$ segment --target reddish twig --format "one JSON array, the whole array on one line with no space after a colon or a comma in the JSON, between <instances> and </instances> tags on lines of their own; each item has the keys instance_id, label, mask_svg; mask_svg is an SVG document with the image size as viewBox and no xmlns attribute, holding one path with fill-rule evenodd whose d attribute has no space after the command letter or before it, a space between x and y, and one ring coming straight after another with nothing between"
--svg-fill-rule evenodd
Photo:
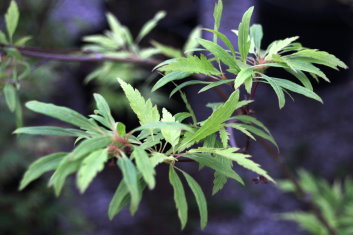
<instances>
[{"instance_id":1,"label":"reddish twig","mask_svg":"<svg viewBox=\"0 0 353 235\"><path fill-rule=\"evenodd\" d=\"M154 66L159 64L161 61L156 60L152 59L144 59L137 57L123 57L107 56L101 53L91 53L84 55L72 55L68 54L68 52L72 53L74 51L66 50L62 51L56 50L48 50L36 48L16 47L9 45L0 44L1 47L9 47L16 48L23 56L36 58L53 60L66 61L79 62L102 61L113 61L129 63L142 64ZM77 50L74 52L80 52L78 53L83 54L86 52Z\"/></svg>"}]
</instances>

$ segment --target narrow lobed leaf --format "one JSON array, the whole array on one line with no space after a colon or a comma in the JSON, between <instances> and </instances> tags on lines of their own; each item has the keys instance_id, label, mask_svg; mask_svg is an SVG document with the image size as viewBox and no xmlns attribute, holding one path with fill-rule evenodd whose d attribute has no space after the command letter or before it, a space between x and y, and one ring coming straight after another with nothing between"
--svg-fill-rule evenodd
<instances>
[{"instance_id":1,"label":"narrow lobed leaf","mask_svg":"<svg viewBox=\"0 0 353 235\"><path fill-rule=\"evenodd\" d=\"M15 134L21 134L40 135L60 136L69 136L73 137L86 136L87 134L81 130L68 128L64 128L52 126L35 126L33 127L25 127L19 128L14 131Z\"/></svg>"},{"instance_id":2,"label":"narrow lobed leaf","mask_svg":"<svg viewBox=\"0 0 353 235\"><path fill-rule=\"evenodd\" d=\"M153 165L148 156L148 155L143 148L135 146L132 155L134 157L136 164L137 168L142 175L149 188L149 189L153 189L155 186L155 179L154 174L155 176L155 170Z\"/></svg>"},{"instance_id":3,"label":"narrow lobed leaf","mask_svg":"<svg viewBox=\"0 0 353 235\"><path fill-rule=\"evenodd\" d=\"M107 149L100 149L89 154L89 156L84 159L79 170L77 174L77 181L78 189L79 187L81 193L83 193L87 188L97 174L99 172L103 170L105 162L108 160L108 156Z\"/></svg>"},{"instance_id":4,"label":"narrow lobed leaf","mask_svg":"<svg viewBox=\"0 0 353 235\"><path fill-rule=\"evenodd\" d=\"M206 227L208 218L208 214L206 198L200 186L190 175L183 171L182 172L186 180L194 195L199 209L200 219L200 223L201 229L204 229Z\"/></svg>"},{"instance_id":5,"label":"narrow lobed leaf","mask_svg":"<svg viewBox=\"0 0 353 235\"><path fill-rule=\"evenodd\" d=\"M196 56L197 55L180 58L179 58L173 62L167 64L158 68L160 71L171 72L175 71L191 73L199 73L207 75L219 75L220 73L212 64L206 57L205 55L201 54L200 57Z\"/></svg>"},{"instance_id":6,"label":"narrow lobed leaf","mask_svg":"<svg viewBox=\"0 0 353 235\"><path fill-rule=\"evenodd\" d=\"M39 178L40 176L49 171L54 170L58 167L60 162L62 161L63 157L67 155L67 153L61 152L58 153L50 154L42 157L37 160L30 165L28 169L25 173L20 183L19 190L23 189L29 184L33 181Z\"/></svg>"},{"instance_id":7,"label":"narrow lobed leaf","mask_svg":"<svg viewBox=\"0 0 353 235\"><path fill-rule=\"evenodd\" d=\"M5 18L7 31L9 35L9 38L12 39L14 33L17 27L20 15L18 7L16 1L12 0L6 14L5 13Z\"/></svg>"},{"instance_id":8,"label":"narrow lobed leaf","mask_svg":"<svg viewBox=\"0 0 353 235\"><path fill-rule=\"evenodd\" d=\"M52 117L71 124L84 129L89 130L96 130L97 126L93 124L86 118L84 116L73 110L65 107L53 105L53 104L44 103L36 101L31 101L26 103L26 107L35 112Z\"/></svg>"},{"instance_id":9,"label":"narrow lobed leaf","mask_svg":"<svg viewBox=\"0 0 353 235\"><path fill-rule=\"evenodd\" d=\"M255 7L250 7L243 15L241 23L239 24L238 33L238 47L241 57L242 61L245 62L247 58L249 51L250 47L249 32L249 27L251 18L254 8Z\"/></svg>"},{"instance_id":10,"label":"narrow lobed leaf","mask_svg":"<svg viewBox=\"0 0 353 235\"><path fill-rule=\"evenodd\" d=\"M152 92L153 92L162 87L168 83L174 81L183 79L188 77L191 76L191 73L181 72L172 72L165 75L157 81L155 85L152 88Z\"/></svg>"},{"instance_id":11,"label":"narrow lobed leaf","mask_svg":"<svg viewBox=\"0 0 353 235\"><path fill-rule=\"evenodd\" d=\"M159 11L154 17L154 18L146 22L139 33L137 37L136 41L139 42L149 33L155 28L158 22L166 16L166 12L164 11Z\"/></svg>"},{"instance_id":12,"label":"narrow lobed leaf","mask_svg":"<svg viewBox=\"0 0 353 235\"><path fill-rule=\"evenodd\" d=\"M172 165L170 165L169 170L169 180L171 185L172 185L174 192L174 199L178 212L178 216L180 220L181 224L181 228L184 229L187 222L188 213L188 207L185 194L184 188L181 181L179 177L175 171Z\"/></svg>"},{"instance_id":13,"label":"narrow lobed leaf","mask_svg":"<svg viewBox=\"0 0 353 235\"><path fill-rule=\"evenodd\" d=\"M130 194L131 199L130 212L133 216L134 215L138 208L141 198L139 191L139 187L138 183L137 172L135 167L133 163L125 156L122 157L118 159L118 165L122 172L123 178L123 179Z\"/></svg>"}]
</instances>

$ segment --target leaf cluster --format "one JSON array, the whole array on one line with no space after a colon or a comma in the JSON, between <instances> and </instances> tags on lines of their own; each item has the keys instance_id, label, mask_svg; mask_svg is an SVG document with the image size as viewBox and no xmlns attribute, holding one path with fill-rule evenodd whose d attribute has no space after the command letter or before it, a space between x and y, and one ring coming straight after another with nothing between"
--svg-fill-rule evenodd
<instances>
[{"instance_id":1,"label":"leaf cluster","mask_svg":"<svg viewBox=\"0 0 353 235\"><path fill-rule=\"evenodd\" d=\"M300 170L298 173L299 177L299 183L305 191L322 213L322 214L331 227L339 234L345 235L352 234L353 230L352 220L353 216L353 181L348 178L343 181L335 180L333 184L329 184L326 180L316 177L304 170ZM329 234L326 229L313 213L309 211L296 211L279 214L279 218L294 221L298 223L300 227L312 234ZM287 180L278 180L278 185L282 191L293 193L295 192L295 185L291 182Z\"/></svg>"},{"instance_id":2,"label":"leaf cluster","mask_svg":"<svg viewBox=\"0 0 353 235\"><path fill-rule=\"evenodd\" d=\"M170 164L169 180L174 190L174 196L178 213L182 226L185 226L187 219L187 198L177 172L182 174L194 195L200 211L201 227L205 227L207 220L207 208L206 200L201 188L194 178L176 166L180 158L186 158L191 159L203 166L209 167L215 171L215 183L213 193L219 191L225 185L218 182L221 177L223 182L230 178L244 184L243 180L232 168L233 162L267 178L273 180L260 166L251 160L250 155L239 153L237 148L229 148L227 136L224 129L227 121L237 106L239 95L237 91L230 96L228 101L218 107L208 119L195 125L182 123L194 114L184 112L173 115L164 107L161 115L157 107L141 96L140 92L122 80L118 80L130 104L131 108L140 121L141 126L127 132L124 123L116 122L111 114L109 106L103 97L98 94L94 95L97 108L92 115L87 118L73 110L63 107L36 101L27 102L26 106L32 111L58 119L76 127L76 129L51 126L44 126L25 127L17 129L14 133L21 134L63 136L76 137L74 149L70 152L53 153L43 157L32 163L21 181L20 190L48 171L54 171L49 181L49 186L53 187L58 196L68 176L76 172L77 186L83 193L109 160L113 162L120 168L123 177L110 204L108 212L110 218L112 218L130 203L130 211L133 215L138 208L143 192L146 187L151 190L155 188L156 167L160 164ZM242 122L247 123L253 122L260 123L254 119L243 116ZM200 142L206 147L200 148L189 148ZM217 140L217 134L221 137L222 143Z\"/></svg>"}]
</instances>

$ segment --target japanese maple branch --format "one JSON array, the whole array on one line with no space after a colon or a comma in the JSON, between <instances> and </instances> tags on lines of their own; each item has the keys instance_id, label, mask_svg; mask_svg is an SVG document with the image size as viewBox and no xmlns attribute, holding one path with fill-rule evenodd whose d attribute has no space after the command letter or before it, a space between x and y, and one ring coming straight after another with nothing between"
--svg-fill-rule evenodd
<instances>
[{"instance_id":1,"label":"japanese maple branch","mask_svg":"<svg viewBox=\"0 0 353 235\"><path fill-rule=\"evenodd\" d=\"M24 47L17 47L9 45L1 44L0 43L0 47L4 48L8 47L9 48L16 48L20 53L23 56L35 58L54 60L65 61L81 62L100 61L113 61L129 63L142 64L155 66L162 62L157 60L151 59L144 59L137 57L125 57L107 56L102 53L90 52L84 56L85 51L75 50L65 50L61 51L57 50L48 50L36 48ZM73 53L76 52L82 55L71 55L66 53Z\"/></svg>"}]
</instances>

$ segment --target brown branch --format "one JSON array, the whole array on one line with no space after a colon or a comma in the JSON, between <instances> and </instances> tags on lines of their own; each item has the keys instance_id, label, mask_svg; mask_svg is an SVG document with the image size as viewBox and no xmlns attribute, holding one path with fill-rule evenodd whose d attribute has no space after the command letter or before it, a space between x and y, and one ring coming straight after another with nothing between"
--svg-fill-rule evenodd
<instances>
[{"instance_id":1,"label":"brown branch","mask_svg":"<svg viewBox=\"0 0 353 235\"><path fill-rule=\"evenodd\" d=\"M84 55L71 55L67 53L78 52L84 54L84 51L74 50L62 50L64 51L55 50L34 48L20 47L16 47L9 45L0 44L2 48L9 47L16 48L23 56L44 59L53 60L66 61L79 62L102 61L114 61L128 63L142 64L154 66L159 64L161 61L156 60L152 59L144 59L137 57L125 57L125 58L113 56L107 56L101 53L91 53Z\"/></svg>"}]
</instances>

